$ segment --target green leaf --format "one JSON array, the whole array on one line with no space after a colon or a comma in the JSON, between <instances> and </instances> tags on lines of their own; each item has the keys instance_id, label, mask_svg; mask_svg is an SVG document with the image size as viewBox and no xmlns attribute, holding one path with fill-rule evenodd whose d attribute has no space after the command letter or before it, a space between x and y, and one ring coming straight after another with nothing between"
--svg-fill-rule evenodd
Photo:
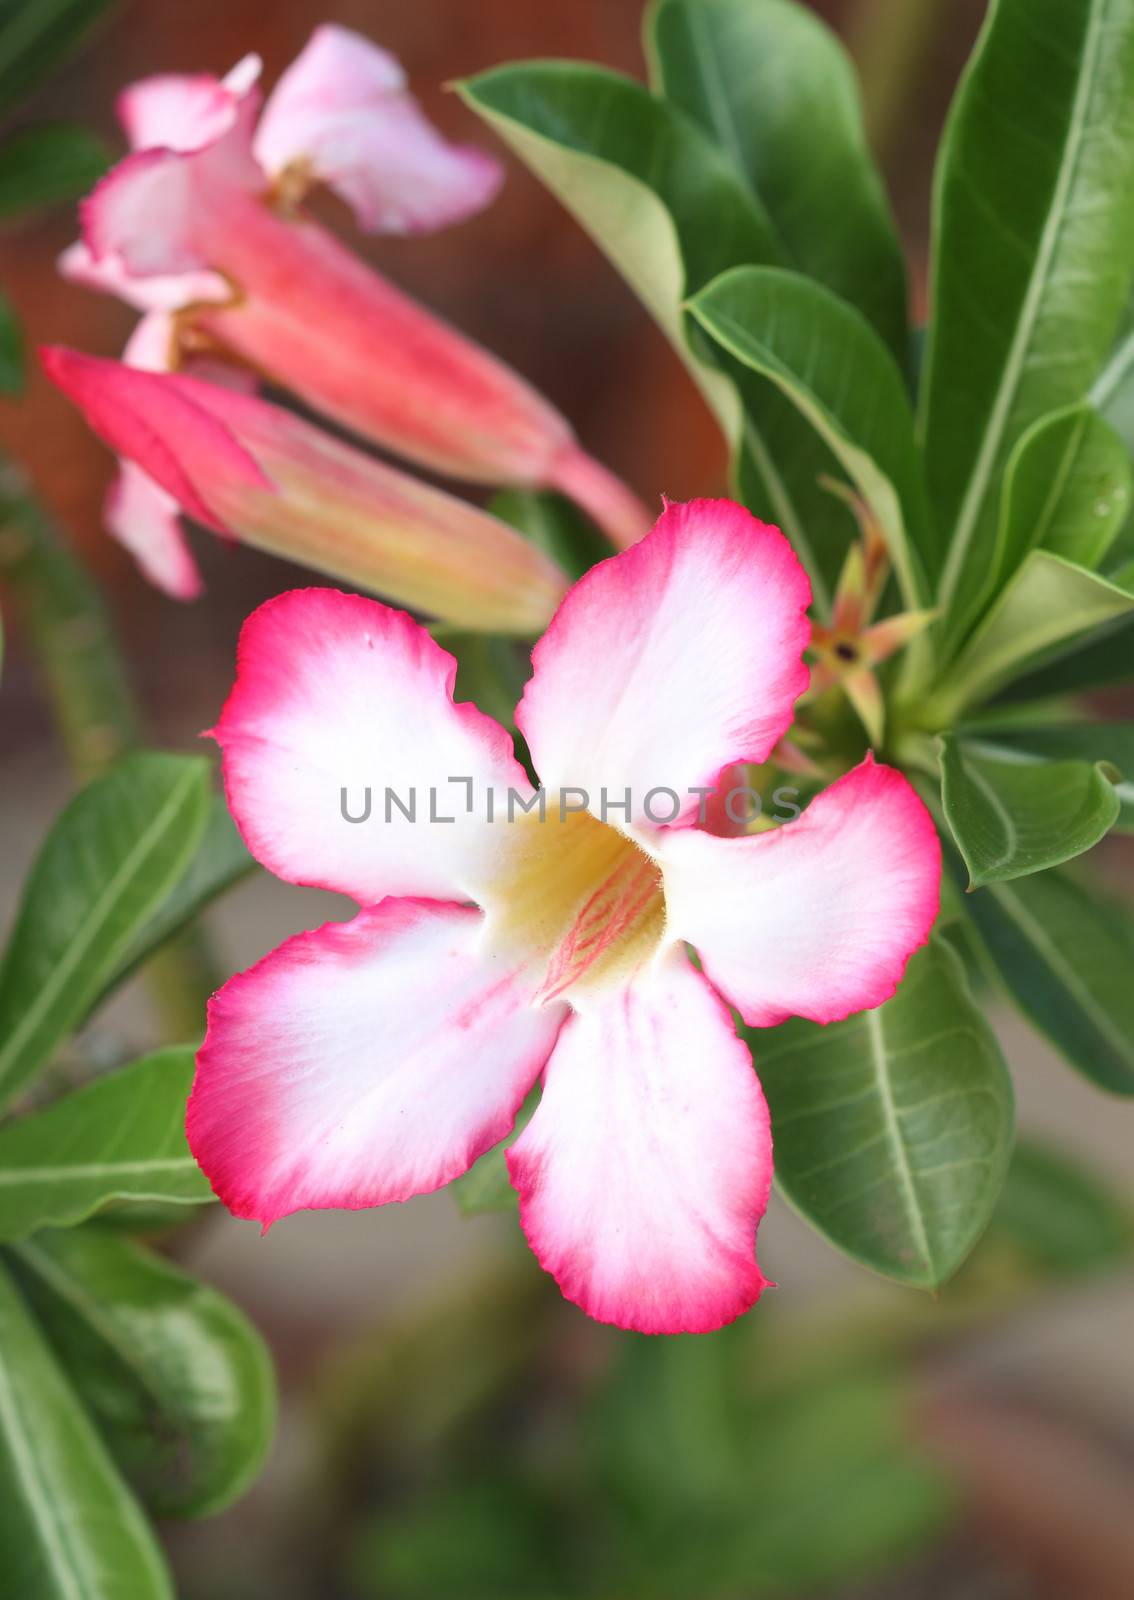
<instances>
[{"instance_id":1,"label":"green leaf","mask_svg":"<svg viewBox=\"0 0 1134 1600\"><path fill-rule=\"evenodd\" d=\"M1016 446L1007 468L998 539L998 552L986 600L995 596L1033 548L1041 547L1083 567L1097 568L1121 530L1131 506L1134 471L1122 440L1090 405L1078 405L1041 419L1028 430Z\"/></svg>"},{"instance_id":2,"label":"green leaf","mask_svg":"<svg viewBox=\"0 0 1134 1600\"><path fill-rule=\"evenodd\" d=\"M784 249L762 205L724 154L701 131L637 83L605 69L568 62L531 62L501 67L457 84L458 92L572 212L650 310L731 434L737 406L727 381L695 357L686 336L681 309L686 296L728 266L747 261L781 261Z\"/></svg>"},{"instance_id":3,"label":"green leaf","mask_svg":"<svg viewBox=\"0 0 1134 1600\"><path fill-rule=\"evenodd\" d=\"M915 1402L907 1374L880 1365L831 1370L828 1360L794 1391L768 1398L751 1416L754 1468L749 1480L750 1499L734 1561L733 1582L720 1592L729 1596L764 1592L779 1595L848 1594L847 1584L884 1574L942 1536L955 1518L955 1493L943 1469L919 1441L910 1421ZM767 1589L749 1587L753 1573L767 1574ZM822 1517L822 1537L816 1538L816 1514Z\"/></svg>"},{"instance_id":4,"label":"green leaf","mask_svg":"<svg viewBox=\"0 0 1134 1600\"><path fill-rule=\"evenodd\" d=\"M88 1228L46 1233L10 1248L14 1270L54 1349L123 1473L155 1515L201 1516L221 1510L248 1487L261 1468L274 1429L275 1395L271 1364L260 1336L230 1301L141 1246L109 1230Z\"/></svg>"},{"instance_id":5,"label":"green leaf","mask_svg":"<svg viewBox=\"0 0 1134 1600\"><path fill-rule=\"evenodd\" d=\"M594 565L615 553L609 541L577 507L563 496L552 492L511 489L499 493L490 501L489 511L520 532L561 567L573 581L578 579Z\"/></svg>"},{"instance_id":6,"label":"green leaf","mask_svg":"<svg viewBox=\"0 0 1134 1600\"><path fill-rule=\"evenodd\" d=\"M986 588L995 548L1001 482L1011 451L1037 419L1085 399L1114 338L1126 296L1134 250L1134 0L996 0L956 99L943 141L936 187L931 299L934 306L926 363L923 422L929 493L947 549L939 595L950 608L949 639L959 643Z\"/></svg>"},{"instance_id":7,"label":"green leaf","mask_svg":"<svg viewBox=\"0 0 1134 1600\"><path fill-rule=\"evenodd\" d=\"M534 1475L515 1468L510 1472L482 1463L474 1473L447 1473L407 1504L378 1506L356 1529L357 1542L350 1556L351 1593L366 1597L387 1596L402 1600L436 1600L442 1596L460 1596L462 1600L500 1600L506 1596L550 1600L578 1592L568 1577L575 1565L568 1554L570 1535L551 1489Z\"/></svg>"},{"instance_id":8,"label":"green leaf","mask_svg":"<svg viewBox=\"0 0 1134 1600\"><path fill-rule=\"evenodd\" d=\"M0 146L0 218L7 218L74 199L86 193L107 170L112 156L103 141L82 126L59 124L34 128L13 136Z\"/></svg>"},{"instance_id":9,"label":"green leaf","mask_svg":"<svg viewBox=\"0 0 1134 1600\"><path fill-rule=\"evenodd\" d=\"M1101 1087L1118 1094L1134 1095L1134 925L1126 908L1083 886L1064 870L1056 869L1036 876L988 886L967 897L966 908L996 969L1021 1010L1076 1069Z\"/></svg>"},{"instance_id":10,"label":"green leaf","mask_svg":"<svg viewBox=\"0 0 1134 1600\"><path fill-rule=\"evenodd\" d=\"M913 1436L907 1378L900 1370L840 1358L831 1348L805 1354L788 1379L780 1369L773 1384L762 1377L766 1351L751 1325L695 1340L631 1340L620 1345L610 1376L594 1397L588 1432L587 1487L609 1516L618 1516L618 1570L603 1572L602 1595L735 1597L846 1592L846 1582L893 1563L940 1528L952 1505L947 1483ZM823 1538L815 1539L816 1507L823 1507Z\"/></svg>"},{"instance_id":11,"label":"green leaf","mask_svg":"<svg viewBox=\"0 0 1134 1600\"><path fill-rule=\"evenodd\" d=\"M518 1112L512 1129L504 1139L478 1159L466 1173L452 1182L450 1188L462 1215L471 1216L491 1211L514 1210L517 1205L517 1194L510 1181L505 1153L521 1134L534 1113L541 1093L537 1087L531 1091Z\"/></svg>"},{"instance_id":12,"label":"green leaf","mask_svg":"<svg viewBox=\"0 0 1134 1600\"><path fill-rule=\"evenodd\" d=\"M209 798L206 822L197 848L187 869L154 913L138 931L95 1001L96 1005L218 898L257 869L257 863L247 849L229 813L224 797L213 793Z\"/></svg>"},{"instance_id":13,"label":"green leaf","mask_svg":"<svg viewBox=\"0 0 1134 1600\"><path fill-rule=\"evenodd\" d=\"M827 444L878 519L908 604L915 608L925 597L920 555L924 553L928 516L907 395L898 369L877 336L859 314L818 285L798 275L773 268L741 266L719 277L691 301L691 312L709 335L741 366L775 383Z\"/></svg>"},{"instance_id":14,"label":"green leaf","mask_svg":"<svg viewBox=\"0 0 1134 1600\"><path fill-rule=\"evenodd\" d=\"M437 642L457 659L457 674L454 695L456 702L471 702L515 735L515 712L525 683L530 675L530 652L516 639L476 632L469 632L446 625L433 625L430 630Z\"/></svg>"},{"instance_id":15,"label":"green leaf","mask_svg":"<svg viewBox=\"0 0 1134 1600\"><path fill-rule=\"evenodd\" d=\"M153 1534L134 1499L120 1479L92 1423L57 1366L6 1268L0 1263L0 1549L3 1553L3 1592L17 1600L173 1600L173 1588Z\"/></svg>"},{"instance_id":16,"label":"green leaf","mask_svg":"<svg viewBox=\"0 0 1134 1600\"><path fill-rule=\"evenodd\" d=\"M208 804L210 765L205 758L141 752L124 758L115 768L80 791L53 825L30 874L0 975L0 1100L22 1088L86 1011L120 961L133 938L183 873L204 827Z\"/></svg>"},{"instance_id":17,"label":"green leaf","mask_svg":"<svg viewBox=\"0 0 1134 1600\"><path fill-rule=\"evenodd\" d=\"M1128 1260L1134 1245L1134 1224L1129 1205L1121 1201L1093 1172L1064 1152L1026 1139L1016 1144L1004 1189L989 1234L990 1242L1003 1241L1024 1257L1031 1267L1060 1280L1106 1269Z\"/></svg>"},{"instance_id":18,"label":"green leaf","mask_svg":"<svg viewBox=\"0 0 1134 1600\"><path fill-rule=\"evenodd\" d=\"M25 357L23 333L15 312L5 297L0 293L0 395L17 395L22 391L25 374Z\"/></svg>"},{"instance_id":19,"label":"green leaf","mask_svg":"<svg viewBox=\"0 0 1134 1600\"><path fill-rule=\"evenodd\" d=\"M862 312L904 369L910 359L904 257L880 178L867 147L855 70L837 37L811 10L790 0L655 0L646 17L645 38L653 85L708 132L747 178L777 227L791 266L816 279Z\"/></svg>"},{"instance_id":20,"label":"green leaf","mask_svg":"<svg viewBox=\"0 0 1134 1600\"><path fill-rule=\"evenodd\" d=\"M1066 653L1061 652L1054 662L1029 671L1005 686L1002 699L1006 703L1042 700L1055 696L1080 693L1124 683L1134 677L1134 617L1101 634L1076 641Z\"/></svg>"},{"instance_id":21,"label":"green leaf","mask_svg":"<svg viewBox=\"0 0 1134 1600\"><path fill-rule=\"evenodd\" d=\"M1091 389L1090 400L1117 432L1130 452L1134 455L1134 292L1128 299L1120 333L1106 365Z\"/></svg>"},{"instance_id":22,"label":"green leaf","mask_svg":"<svg viewBox=\"0 0 1134 1600\"><path fill-rule=\"evenodd\" d=\"M721 149L685 116L632 81L602 69L569 62L535 62L503 67L458 84L458 91L577 218L650 311L699 386L737 455L736 472L743 496L755 512L781 527L810 571L818 608L828 610L830 592L854 529L848 511L819 486L820 476L835 469L831 454L775 386L753 379L745 415L734 387L681 309L685 300L726 268L748 262L782 263L786 249L753 191Z\"/></svg>"},{"instance_id":23,"label":"green leaf","mask_svg":"<svg viewBox=\"0 0 1134 1600\"><path fill-rule=\"evenodd\" d=\"M942 736L942 799L946 819L969 871L971 887L1018 878L1061 864L1093 847L1113 827L1120 810L1119 798L1106 768L1084 761L1027 761L972 740Z\"/></svg>"},{"instance_id":24,"label":"green leaf","mask_svg":"<svg viewBox=\"0 0 1134 1600\"><path fill-rule=\"evenodd\" d=\"M0 18L0 112L9 109L29 94L39 80L76 47L101 14L109 10L116 0L6 0Z\"/></svg>"},{"instance_id":25,"label":"green leaf","mask_svg":"<svg viewBox=\"0 0 1134 1600\"><path fill-rule=\"evenodd\" d=\"M1119 815L1113 827L1120 832L1134 832L1134 723L1079 721L1067 723L1046 722L1022 724L999 723L991 717L970 729L962 727L959 732L993 754L1023 762L1069 761L1094 764L1104 762L1119 775L1113 789L1119 801Z\"/></svg>"},{"instance_id":26,"label":"green leaf","mask_svg":"<svg viewBox=\"0 0 1134 1600\"><path fill-rule=\"evenodd\" d=\"M943 724L954 722L965 708L979 703L1031 668L1071 647L1075 641L1093 630L1118 623L1134 613L1134 573L1104 578L1049 552L1035 549L1023 562L944 679L939 712ZM1059 693L1059 674L1054 679Z\"/></svg>"},{"instance_id":27,"label":"green leaf","mask_svg":"<svg viewBox=\"0 0 1134 1600\"><path fill-rule=\"evenodd\" d=\"M771 1106L777 1180L790 1202L835 1246L854 1259L906 1284L935 1289L955 1272L986 1227L1003 1180L1012 1141L1013 1101L1011 1085L996 1039L968 991L960 961L945 943L935 938L912 959L896 996L879 1008L825 1027L797 1019L771 1030L747 1033L756 1068Z\"/></svg>"},{"instance_id":28,"label":"green leaf","mask_svg":"<svg viewBox=\"0 0 1134 1600\"><path fill-rule=\"evenodd\" d=\"M200 1204L213 1199L211 1188L189 1151L184 1132L185 1105L193 1077L193 1049L166 1049L75 1091L43 1111L0 1129L0 1243L20 1238L45 1227L74 1225L114 1201Z\"/></svg>"}]
</instances>

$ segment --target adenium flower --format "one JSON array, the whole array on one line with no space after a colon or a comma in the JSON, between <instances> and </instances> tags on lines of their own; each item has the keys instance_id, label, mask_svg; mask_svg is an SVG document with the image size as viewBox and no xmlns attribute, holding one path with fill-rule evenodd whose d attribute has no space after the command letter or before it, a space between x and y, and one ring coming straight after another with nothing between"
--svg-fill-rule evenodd
<instances>
[{"instance_id":1,"label":"adenium flower","mask_svg":"<svg viewBox=\"0 0 1134 1600\"><path fill-rule=\"evenodd\" d=\"M157 580L184 583L195 579L196 568L176 516L181 509L215 531L379 592L459 627L530 635L544 626L568 586L567 577L551 559L497 518L362 453L289 412L235 389L180 374L159 374L55 347L40 355L49 377L80 407L92 427L125 461L115 495L139 497L151 541L143 554Z\"/></svg>"},{"instance_id":2,"label":"adenium flower","mask_svg":"<svg viewBox=\"0 0 1134 1600\"><path fill-rule=\"evenodd\" d=\"M885 537L868 505L845 486L827 480L825 485L850 503L859 524L861 538L850 546L835 590L830 625L813 623L810 650L813 657L809 698L816 698L837 685L845 694L873 744L882 741L885 727L885 700L875 669L923 633L939 614L932 608L894 614L875 624L872 620L891 572Z\"/></svg>"},{"instance_id":3,"label":"adenium flower","mask_svg":"<svg viewBox=\"0 0 1134 1600\"><path fill-rule=\"evenodd\" d=\"M310 185L322 182L350 206L361 229L403 234L432 230L468 217L493 199L502 177L497 162L482 151L448 144L423 117L394 58L354 33L330 25L318 28L260 111L258 58L243 60L226 78L168 75L142 80L121 95L118 112L133 149L83 204L83 241L61 259L64 272L151 310L147 285L157 280L170 338L166 359L174 365L204 349L234 358L342 424L410 460L465 480L559 489L584 506L619 546L644 534L650 517L624 485L580 448L567 421L514 372L388 283L298 208Z\"/></svg>"},{"instance_id":4,"label":"adenium flower","mask_svg":"<svg viewBox=\"0 0 1134 1600\"><path fill-rule=\"evenodd\" d=\"M222 301L230 296L228 284L215 273L199 272L170 277L134 278L110 258L97 267L81 242L70 247L59 260L62 273L71 280L113 292L143 314L123 351L123 362L144 372L166 372L176 363L187 373L245 392L253 392L258 382L249 369L203 356L187 356L178 361L177 309L193 302ZM188 602L201 595L203 584L181 523L181 505L134 461L122 459L104 504L105 528L129 551L148 580L171 597Z\"/></svg>"},{"instance_id":5,"label":"adenium flower","mask_svg":"<svg viewBox=\"0 0 1134 1600\"><path fill-rule=\"evenodd\" d=\"M594 567L570 590L538 646L516 718L548 796L545 821L506 731L469 704L453 704L454 661L411 619L370 600L318 589L272 599L248 619L240 642L237 681L216 728L230 809L255 856L282 879L350 894L359 914L291 939L214 996L187 1117L192 1151L231 1212L269 1224L304 1207L374 1207L446 1185L507 1134L528 1091L542 1079L540 1105L507 1155L523 1227L537 1256L568 1297L598 1319L647 1332L709 1331L746 1311L766 1287L754 1250L773 1170L768 1108L728 1007L759 1028L798 1014L825 1023L887 1000L938 910L939 846L928 814L902 775L868 759L815 798L797 822L744 838L717 838L697 826L698 799L730 763L768 757L806 684L808 581L784 537L727 500L669 506L641 544ZM353 824L340 811L340 788L452 793L471 796L443 825L410 822L400 809ZM649 796L674 792L671 826L648 820L667 803ZM505 820L508 790L536 809ZM556 805L581 788L590 798L586 811Z\"/></svg>"}]
</instances>

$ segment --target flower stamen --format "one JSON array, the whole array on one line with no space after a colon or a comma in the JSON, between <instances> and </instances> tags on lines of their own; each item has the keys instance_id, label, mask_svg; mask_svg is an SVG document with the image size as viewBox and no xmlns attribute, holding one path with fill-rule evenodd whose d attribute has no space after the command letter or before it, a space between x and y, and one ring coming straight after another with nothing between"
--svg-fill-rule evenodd
<instances>
[{"instance_id":1,"label":"flower stamen","mask_svg":"<svg viewBox=\"0 0 1134 1600\"><path fill-rule=\"evenodd\" d=\"M540 1002L597 990L622 979L651 956L661 942L666 917L660 870L650 857L621 831L583 811L561 814L556 797L549 797L545 816L522 816L514 825L519 831L507 868L487 898L490 939L512 948L523 947L544 965L544 977L537 993Z\"/></svg>"}]
</instances>

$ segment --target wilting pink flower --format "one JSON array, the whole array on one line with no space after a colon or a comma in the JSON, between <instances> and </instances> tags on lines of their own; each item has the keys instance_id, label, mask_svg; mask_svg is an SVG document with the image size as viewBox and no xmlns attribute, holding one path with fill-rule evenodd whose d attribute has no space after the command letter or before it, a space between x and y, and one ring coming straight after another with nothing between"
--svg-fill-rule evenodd
<instances>
[{"instance_id":1,"label":"wilting pink flower","mask_svg":"<svg viewBox=\"0 0 1134 1600\"><path fill-rule=\"evenodd\" d=\"M735 1035L728 1005L759 1027L795 1014L827 1022L888 999L938 909L939 850L931 820L903 776L868 759L816 798L798 821L754 837L719 839L695 826L698 798L730 761L767 758L806 683L808 582L784 537L726 500L669 507L644 542L594 568L571 589L539 645L517 717L548 795L545 821L504 730L470 704L453 704L454 661L409 618L368 600L317 589L269 600L244 627L235 686L217 726L229 805L253 853L281 878L350 894L362 908L354 919L294 937L215 996L188 1113L189 1142L219 1195L234 1213L266 1224L304 1207L370 1207L445 1185L507 1134L526 1094L542 1075L542 1100L507 1157L528 1241L566 1295L598 1319L649 1332L707 1331L743 1313L766 1287L753 1248L772 1172L768 1112L747 1051ZM436 825L383 805L385 791L425 798L432 787ZM343 820L340 789L357 817L367 785L376 811L366 823ZM588 791L588 811L559 811L574 785ZM534 809L506 820L509 789ZM650 813L680 813L672 826L652 824Z\"/></svg>"},{"instance_id":2,"label":"wilting pink flower","mask_svg":"<svg viewBox=\"0 0 1134 1600\"><path fill-rule=\"evenodd\" d=\"M620 545L643 534L650 520L633 494L580 448L566 420L516 374L387 282L297 209L311 183L323 182L346 201L365 230L402 233L433 229L469 216L493 198L501 177L496 161L478 150L450 145L431 127L406 89L403 71L390 55L344 29L324 25L280 81L259 118L258 61L250 57L225 78L166 76L145 80L123 93L118 110L134 150L97 188L83 207L84 244L63 259L64 270L149 307L134 286L155 278L184 297L163 304L181 312L175 328L191 352L204 340L301 396L311 406L399 454L445 473L473 481L556 487L578 500ZM205 295L195 292L204 273L210 282Z\"/></svg>"},{"instance_id":3,"label":"wilting pink flower","mask_svg":"<svg viewBox=\"0 0 1134 1600\"><path fill-rule=\"evenodd\" d=\"M143 496L150 562L163 561L161 576L188 585L196 581L196 568L176 516L181 509L214 530L386 595L453 624L488 631L532 634L544 626L568 586L561 568L511 528L489 514L370 457L282 409L237 390L179 374L155 373L61 349L47 349L41 355L50 378L81 408L93 428L125 461L116 493Z\"/></svg>"}]
</instances>

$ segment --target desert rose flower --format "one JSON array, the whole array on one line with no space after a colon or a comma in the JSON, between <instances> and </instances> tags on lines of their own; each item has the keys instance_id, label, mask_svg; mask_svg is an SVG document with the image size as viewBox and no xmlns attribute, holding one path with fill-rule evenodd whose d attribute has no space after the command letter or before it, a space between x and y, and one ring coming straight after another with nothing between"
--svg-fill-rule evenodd
<instances>
[{"instance_id":1,"label":"desert rose flower","mask_svg":"<svg viewBox=\"0 0 1134 1600\"><path fill-rule=\"evenodd\" d=\"M717 838L697 826L699 800L729 763L768 757L806 684L808 581L784 537L727 500L670 506L641 544L594 567L571 589L538 646L517 717L544 789L532 791L505 731L471 705L452 703L455 662L410 618L369 600L325 590L294 591L267 602L244 626L235 685L216 728L230 808L255 856L282 879L350 894L358 916L293 938L214 996L187 1117L192 1150L230 1211L266 1224L305 1207L374 1207L447 1184L507 1134L528 1091L542 1079L542 1100L507 1157L529 1243L566 1295L597 1319L648 1332L709 1331L748 1310L766 1286L754 1250L773 1169L768 1113L748 1051L735 1035L730 1006L756 1027L799 1015L827 1023L888 999L937 914L940 859L933 823L903 776L869 759L815 798L799 820L758 836ZM377 813L362 821L366 786ZM409 820L411 790L426 811Z\"/></svg>"},{"instance_id":2,"label":"desert rose flower","mask_svg":"<svg viewBox=\"0 0 1134 1600\"><path fill-rule=\"evenodd\" d=\"M168 286L206 273L226 286L225 295L187 293L179 303L178 333L187 350L214 344L343 424L411 460L462 479L559 489L583 505L620 546L644 534L650 518L627 488L580 448L566 420L513 371L389 284L298 208L309 186L323 182L350 206L362 229L391 233L425 232L462 219L486 205L498 188L501 172L491 156L443 141L409 95L401 68L387 53L345 29L324 25L281 79L259 118L258 61L249 57L222 81L205 76L164 76L144 80L123 93L118 110L134 152L118 165L84 204L82 252L66 255L63 270L114 291L158 276Z\"/></svg>"},{"instance_id":3,"label":"desert rose flower","mask_svg":"<svg viewBox=\"0 0 1134 1600\"><path fill-rule=\"evenodd\" d=\"M872 620L891 572L885 538L871 512L858 497L840 488L838 492L850 501L860 525L860 539L850 546L835 590L830 625L813 624L810 650L813 657L809 697L815 698L837 685L848 698L872 743L881 743L885 729L885 699L875 669L926 631L938 613L930 609L893 614L877 623Z\"/></svg>"},{"instance_id":4,"label":"desert rose flower","mask_svg":"<svg viewBox=\"0 0 1134 1600\"><path fill-rule=\"evenodd\" d=\"M164 573L186 586L199 580L177 514L184 511L215 531L383 594L452 624L485 631L530 634L544 627L568 585L559 567L511 528L486 512L376 460L279 407L227 387L179 374L160 374L58 348L41 352L47 374L81 408L92 427L124 460L117 494L140 493L151 541L146 558L154 561L155 533L162 532Z\"/></svg>"},{"instance_id":5,"label":"desert rose flower","mask_svg":"<svg viewBox=\"0 0 1134 1600\"><path fill-rule=\"evenodd\" d=\"M96 267L83 243L76 243L60 257L60 269L70 280L113 292L143 314L123 352L123 362L142 371L165 372L177 364L187 373L250 393L256 386L254 374L231 363L179 354L176 310L187 304L223 300L231 295L226 281L213 273L190 273L168 278L134 279L111 259ZM197 598L202 590L201 578L184 533L179 503L133 461L123 460L107 495L103 511L106 528L132 555L149 581L172 597L187 601Z\"/></svg>"}]
</instances>

